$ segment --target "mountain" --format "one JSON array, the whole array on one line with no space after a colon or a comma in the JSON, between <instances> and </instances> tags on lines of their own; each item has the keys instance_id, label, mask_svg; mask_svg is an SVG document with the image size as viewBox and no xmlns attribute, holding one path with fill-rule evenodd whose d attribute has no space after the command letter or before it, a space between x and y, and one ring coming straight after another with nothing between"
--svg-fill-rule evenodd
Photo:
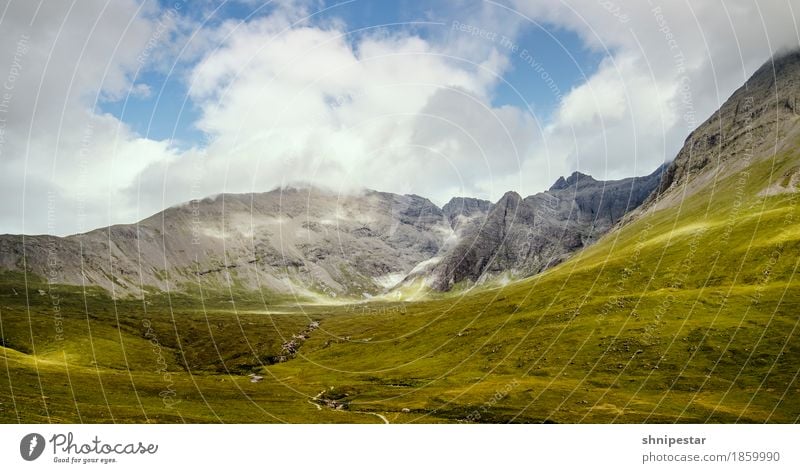
<instances>
[{"instance_id":1,"label":"mountain","mask_svg":"<svg viewBox=\"0 0 800 473\"><path fill-rule=\"evenodd\" d=\"M464 279L478 280L484 272L529 275L551 265L608 230L624 213L638 205L658 181L658 171L650 176L602 183L578 172L560 181L549 191L523 199L514 193L507 194L497 203L466 197L453 198L441 209L426 198L367 190L353 195L341 195L315 188L286 188L258 194L224 194L172 207L135 224L116 225L69 237L0 235L0 268L15 271L28 270L55 283L98 286L119 295L138 295L143 290L184 291L188 288L221 289L232 287L305 297L317 296L362 298L384 293L402 281L424 275L434 288L443 290Z\"/></svg>"},{"instance_id":2,"label":"mountain","mask_svg":"<svg viewBox=\"0 0 800 473\"><path fill-rule=\"evenodd\" d=\"M417 196L368 191L355 195L339 195L318 189L297 189L289 188L258 194L224 194L172 207L135 224L112 226L69 237L3 235L0 239L0 267L16 271L27 269L56 283L96 285L119 294L139 294L139 288L182 290L188 286L209 288L235 286L303 296L310 293L331 296L376 294L393 285L419 262L435 255L452 231L442 211L428 200Z\"/></svg>"},{"instance_id":3,"label":"mountain","mask_svg":"<svg viewBox=\"0 0 800 473\"><path fill-rule=\"evenodd\" d=\"M566 178L560 177L548 191L524 198L514 192L508 192L495 204L482 220L473 220L460 232L458 244L446 252L429 272L430 284L436 289L445 290L462 281L478 282L491 277L507 273L513 276L526 276L537 273L564 260L568 255L590 244L614 226L626 213L640 205L659 184L663 166L647 176L613 181L598 181L588 175L576 172Z\"/></svg>"},{"instance_id":4,"label":"mountain","mask_svg":"<svg viewBox=\"0 0 800 473\"><path fill-rule=\"evenodd\" d=\"M477 218L482 218L486 216L493 205L490 201L473 198L463 197L454 197L448 203L443 206L442 210L453 229L457 230L466 223Z\"/></svg>"},{"instance_id":5,"label":"mountain","mask_svg":"<svg viewBox=\"0 0 800 473\"><path fill-rule=\"evenodd\" d=\"M800 116L800 49L774 57L765 63L709 118L688 136L683 147L664 173L664 177L656 193L648 200L648 205L663 197L668 190L681 188L681 192L672 194L672 200L664 205L671 205L676 198L683 198L724 177L746 168L757 158L771 156L796 146L795 138L798 134L799 123L791 118Z\"/></svg>"}]
</instances>

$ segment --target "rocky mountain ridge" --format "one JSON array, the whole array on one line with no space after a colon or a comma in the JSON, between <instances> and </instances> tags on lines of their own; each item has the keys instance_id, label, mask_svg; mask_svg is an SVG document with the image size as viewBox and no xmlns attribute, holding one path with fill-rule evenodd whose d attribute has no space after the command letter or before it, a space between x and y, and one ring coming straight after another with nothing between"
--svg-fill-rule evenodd
<instances>
[{"instance_id":1,"label":"rocky mountain ridge","mask_svg":"<svg viewBox=\"0 0 800 473\"><path fill-rule=\"evenodd\" d=\"M366 190L351 196L313 188L286 188L258 194L225 194L173 206L135 224L116 225L69 237L0 235L0 269L31 272L60 284L99 286L118 295L138 296L147 291L180 291L189 287L235 287L301 296L366 298L386 292L412 275L424 276L426 285L444 291L462 279L479 280L484 269L492 273L508 271L521 275L537 272L593 240L651 191L655 177L604 183L577 172L567 179L561 178L551 190L523 199L515 193L508 193L496 203L460 196L440 208L424 197ZM491 246L491 257L482 254Z\"/></svg>"},{"instance_id":2,"label":"rocky mountain ridge","mask_svg":"<svg viewBox=\"0 0 800 473\"><path fill-rule=\"evenodd\" d=\"M566 178L560 177L547 191L524 198L515 192L508 192L490 210L483 221L474 221L464 229L458 245L441 257L441 261L429 272L429 284L439 290L447 290L461 281L481 282L494 276L508 275L514 277L532 275L560 262L574 252L592 243L619 222L625 214L637 207L658 187L664 166L647 176L613 181L598 181L588 175L576 172Z\"/></svg>"},{"instance_id":3,"label":"rocky mountain ridge","mask_svg":"<svg viewBox=\"0 0 800 473\"><path fill-rule=\"evenodd\" d=\"M717 111L690 134L676 157L664 172L664 178L656 192L650 197L644 207L662 207L674 204L676 199L684 198L704 186L747 167L756 156L773 156L796 147L796 139L800 134L800 86L800 49L776 55L764 64L738 89L723 104ZM682 191L672 193L667 192L676 188Z\"/></svg>"}]
</instances>

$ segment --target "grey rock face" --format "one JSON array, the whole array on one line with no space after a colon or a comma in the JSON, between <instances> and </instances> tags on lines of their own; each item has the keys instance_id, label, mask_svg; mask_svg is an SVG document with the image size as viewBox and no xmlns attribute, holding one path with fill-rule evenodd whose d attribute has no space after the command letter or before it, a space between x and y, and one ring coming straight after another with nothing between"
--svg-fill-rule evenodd
<instances>
[{"instance_id":1,"label":"grey rock face","mask_svg":"<svg viewBox=\"0 0 800 473\"><path fill-rule=\"evenodd\" d=\"M443 206L442 210L444 214L453 228L457 229L463 224L476 217L483 217L488 213L492 206L490 201L466 197L454 197L448 203Z\"/></svg>"},{"instance_id":2,"label":"grey rock face","mask_svg":"<svg viewBox=\"0 0 800 473\"><path fill-rule=\"evenodd\" d=\"M722 107L688 136L683 147L665 172L663 180L658 190L648 202L676 187L687 185L686 192L690 193L701 187L705 177L718 172L717 177L723 177L750 164L754 157L771 156L788 146L795 146L794 139L800 132L798 128L800 113L800 49L774 57L760 67L746 83L732 94Z\"/></svg>"},{"instance_id":3,"label":"grey rock face","mask_svg":"<svg viewBox=\"0 0 800 473\"><path fill-rule=\"evenodd\" d=\"M185 285L220 287L235 284L251 289L262 288L278 292L303 294L310 291L331 296L377 294L413 268L418 262L435 256L451 232L449 223L440 209L425 198L367 191L359 195L342 196L317 189L285 189L259 194L226 194L169 208L136 224L118 225L68 237L0 235L0 268L20 271L26 269L58 283L97 285L121 295L138 295L146 287L180 291Z\"/></svg>"},{"instance_id":4,"label":"grey rock face","mask_svg":"<svg viewBox=\"0 0 800 473\"><path fill-rule=\"evenodd\" d=\"M560 262L571 253L591 243L618 222L627 212L641 204L658 185L663 166L649 176L604 182L595 180L590 176L576 172L567 178L560 178L548 191L524 198L513 192L506 193L491 209L483 221L474 221L464 230L458 243L442 257L441 261L431 272L431 284L436 289L445 290L462 281L478 282L505 272L519 277L534 274Z\"/></svg>"},{"instance_id":5,"label":"grey rock face","mask_svg":"<svg viewBox=\"0 0 800 473\"><path fill-rule=\"evenodd\" d=\"M441 209L424 197L369 191L356 195L339 195L317 189L285 189L259 194L226 194L172 207L135 224L113 226L70 237L0 235L0 269L32 271L54 283L97 285L120 295L139 295L150 288L179 291L189 286L222 288L233 285L284 293L359 297L383 293L408 277L425 276L430 285L443 291L462 280L474 281L508 271L518 276L536 273L562 260L566 255L592 242L644 199L657 186L660 170L648 177L601 183L580 172L559 180L549 191L525 198L511 191L495 204L474 198L454 198Z\"/></svg>"},{"instance_id":6,"label":"grey rock face","mask_svg":"<svg viewBox=\"0 0 800 473\"><path fill-rule=\"evenodd\" d=\"M589 175L581 173L576 171L567 178L561 177L551 186L550 191L555 191L567 189L575 186L581 183L582 185L596 183L597 181Z\"/></svg>"}]
</instances>

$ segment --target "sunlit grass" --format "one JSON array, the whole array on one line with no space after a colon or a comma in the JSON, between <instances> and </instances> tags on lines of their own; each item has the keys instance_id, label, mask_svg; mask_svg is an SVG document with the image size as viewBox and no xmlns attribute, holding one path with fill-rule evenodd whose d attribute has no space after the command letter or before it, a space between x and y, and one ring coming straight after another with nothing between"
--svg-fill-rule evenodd
<instances>
[{"instance_id":1,"label":"sunlit grass","mask_svg":"<svg viewBox=\"0 0 800 473\"><path fill-rule=\"evenodd\" d=\"M763 197L758 194L800 161L795 153L752 165L745 180L735 174L684 199L679 206L647 213L546 273L502 286L472 289L415 300L425 289L417 284L405 288L399 300L387 297L368 302L324 304L233 288L194 289L185 294L152 294L141 300L114 301L97 289L53 287L28 274L27 288L20 273L4 273L0 287L0 317L3 349L0 354L0 419L7 422L87 421L160 422L381 422L369 412L382 413L392 422L709 422L796 422L800 413L800 342L797 329L800 292L794 277L800 254L800 219L795 192ZM320 322L294 358L276 363L283 342L302 332L314 321ZM312 398L322 392L348 403L347 411L318 408ZM265 376L260 383L250 383L251 372Z\"/></svg>"}]
</instances>

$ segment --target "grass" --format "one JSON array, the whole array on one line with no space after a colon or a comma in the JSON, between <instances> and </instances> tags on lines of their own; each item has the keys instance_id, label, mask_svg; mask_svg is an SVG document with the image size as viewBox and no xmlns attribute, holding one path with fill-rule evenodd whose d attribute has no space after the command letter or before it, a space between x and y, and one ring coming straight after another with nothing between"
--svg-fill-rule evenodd
<instances>
[{"instance_id":1,"label":"grass","mask_svg":"<svg viewBox=\"0 0 800 473\"><path fill-rule=\"evenodd\" d=\"M498 287L468 290L410 302L387 300L367 303L323 304L238 289L171 294L149 293L143 300L114 300L96 288L53 286L28 274L4 273L0 282L0 418L4 422L382 422L377 413L394 422L797 422L800 415L800 340L798 332L799 284L794 278L800 254L800 222L796 192L763 197L759 193L799 164L800 156L790 153L756 164L683 200L680 205L646 214L544 274ZM307 330L313 322L319 323L292 358L282 362L282 344ZM263 382L250 383L250 374L263 375Z\"/></svg>"}]
</instances>

